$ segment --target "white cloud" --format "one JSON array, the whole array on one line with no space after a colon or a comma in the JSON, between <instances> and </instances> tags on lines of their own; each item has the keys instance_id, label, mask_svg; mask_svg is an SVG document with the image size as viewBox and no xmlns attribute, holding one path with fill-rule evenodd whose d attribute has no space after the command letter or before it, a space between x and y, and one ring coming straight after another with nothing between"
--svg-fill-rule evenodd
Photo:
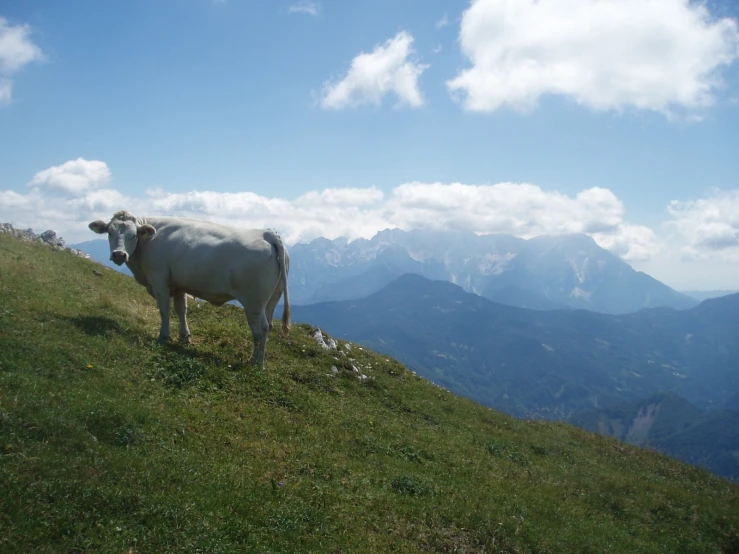
<instances>
[{"instance_id":1,"label":"white cloud","mask_svg":"<svg viewBox=\"0 0 739 554\"><path fill-rule=\"evenodd\" d=\"M317 2L304 0L291 5L288 9L289 14L297 13L310 15L315 17L319 15L321 8L320 4Z\"/></svg>"},{"instance_id":2,"label":"white cloud","mask_svg":"<svg viewBox=\"0 0 739 554\"><path fill-rule=\"evenodd\" d=\"M651 228L645 226L619 223L616 228L616 232L596 232L591 235L599 245L629 262L639 262L656 258L664 247Z\"/></svg>"},{"instance_id":3,"label":"white cloud","mask_svg":"<svg viewBox=\"0 0 739 554\"><path fill-rule=\"evenodd\" d=\"M71 243L95 239L86 226L91 220L108 218L115 212L124 208L137 215L175 215L204 219L243 228L275 227L290 245L320 237L370 238L378 231L389 228L424 228L466 230L481 234L504 233L526 238L544 234L585 233L591 236L598 244L669 285L684 289L739 288L736 264L739 260L739 190L715 191L706 198L670 203L667 222L655 229L628 221L623 203L612 191L594 186L571 196L525 183L503 183L480 185L411 182L399 185L386 194L377 188L331 188L310 191L294 199L262 196L251 192L192 191L178 194L154 188L142 195L130 196L110 187L111 173L104 161L96 166L80 158L38 173L44 184L32 186L26 193L0 189L0 220L24 228L30 227L39 232L51 228ZM99 168L85 172L82 181L68 181L65 176L79 174L63 168ZM58 178L62 188L55 188Z\"/></svg>"},{"instance_id":4,"label":"white cloud","mask_svg":"<svg viewBox=\"0 0 739 554\"><path fill-rule=\"evenodd\" d=\"M277 227L290 243L309 240L319 236L329 237L369 238L384 228L426 228L470 230L479 233L507 233L528 238L539 234L584 232L628 259L647 256L655 249L654 238L648 231L624 222L624 205L610 190L599 188L586 189L573 197L530 184L504 183L489 185L446 184L413 182L399 185L386 196L379 188L331 188L310 191L294 199L267 197L250 192L193 191L173 194L160 189L152 189L142 196L128 196L110 187L111 173L106 163L80 158L36 173L28 194L0 190L0 220L41 229L56 223L55 230L67 238L78 241L88 238L86 226L91 219L110 217L116 210L127 209L137 215L180 215L206 219L244 227Z\"/></svg>"},{"instance_id":5,"label":"white cloud","mask_svg":"<svg viewBox=\"0 0 739 554\"><path fill-rule=\"evenodd\" d=\"M739 189L725 190L716 189L703 198L671 202L667 207L668 219L661 225L662 249L649 259L636 262L635 267L680 290L739 290L739 274L736 267L739 262Z\"/></svg>"},{"instance_id":6,"label":"white cloud","mask_svg":"<svg viewBox=\"0 0 739 554\"><path fill-rule=\"evenodd\" d=\"M548 94L565 96L592 110L646 109L669 114L676 109L691 110L710 105L721 83L720 70L739 58L739 35L736 22L728 18L713 19L705 4L686 0L474 0L463 16L460 33L461 49L472 65L447 82L448 88L468 110L490 112L505 106L524 111L536 108L539 98Z\"/></svg>"},{"instance_id":7,"label":"white cloud","mask_svg":"<svg viewBox=\"0 0 739 554\"><path fill-rule=\"evenodd\" d=\"M10 25L5 18L0 17L0 107L10 104L12 99L12 81L11 77L29 63L42 60L43 56L41 49L30 40L30 27L26 25Z\"/></svg>"},{"instance_id":8,"label":"white cloud","mask_svg":"<svg viewBox=\"0 0 739 554\"><path fill-rule=\"evenodd\" d=\"M384 195L380 190L375 187L368 188L334 188L324 189L320 191L310 191L300 196L295 202L302 205L331 206L360 206L373 204L382 200Z\"/></svg>"},{"instance_id":9,"label":"white cloud","mask_svg":"<svg viewBox=\"0 0 739 554\"><path fill-rule=\"evenodd\" d=\"M419 78L428 65L419 64L410 60L414 52L412 48L413 36L402 30L393 38L378 46L370 53L361 53L352 60L350 69L344 78L337 82L329 82L325 83L320 105L325 109L340 109L367 104L379 105L383 98L391 92L396 95L400 103L419 108L424 102L418 84Z\"/></svg>"},{"instance_id":10,"label":"white cloud","mask_svg":"<svg viewBox=\"0 0 739 554\"><path fill-rule=\"evenodd\" d=\"M109 183L111 176L110 170L105 162L78 158L78 159L66 162L58 166L53 166L37 173L30 182L28 186L72 194L79 194L87 190L103 187Z\"/></svg>"},{"instance_id":11,"label":"white cloud","mask_svg":"<svg viewBox=\"0 0 739 554\"><path fill-rule=\"evenodd\" d=\"M447 26L449 23L448 17L446 13L435 23L435 28L440 29Z\"/></svg>"},{"instance_id":12,"label":"white cloud","mask_svg":"<svg viewBox=\"0 0 739 554\"><path fill-rule=\"evenodd\" d=\"M672 218L664 225L675 243L680 245L680 253L685 258L703 260L709 259L733 262L739 262L739 189L726 191L714 190L709 197L696 200L671 202L667 209Z\"/></svg>"},{"instance_id":13,"label":"white cloud","mask_svg":"<svg viewBox=\"0 0 739 554\"><path fill-rule=\"evenodd\" d=\"M108 212L111 214L123 208L130 200L118 191L113 189L100 189L96 190L87 191L81 196L68 200L67 205L75 211L87 213L96 212Z\"/></svg>"},{"instance_id":14,"label":"white cloud","mask_svg":"<svg viewBox=\"0 0 739 554\"><path fill-rule=\"evenodd\" d=\"M0 191L0 205L5 211L5 217L11 217L14 212L19 209L25 209L31 204L31 195L25 195L17 193L11 190ZM4 222L11 222L10 221L2 221Z\"/></svg>"},{"instance_id":15,"label":"white cloud","mask_svg":"<svg viewBox=\"0 0 739 554\"><path fill-rule=\"evenodd\" d=\"M572 197L553 191L546 191L533 184L503 183L492 185L440 184L409 183L397 187L385 207L386 212L392 214L392 225L406 229L425 227L448 229L471 230L480 234L505 233L527 238L543 234L585 233L591 235L601 246L613 250L627 260L640 259L651 255L659 249L655 238L648 229L627 224L623 219L624 211L623 204L610 190L596 187L585 190Z\"/></svg>"}]
</instances>

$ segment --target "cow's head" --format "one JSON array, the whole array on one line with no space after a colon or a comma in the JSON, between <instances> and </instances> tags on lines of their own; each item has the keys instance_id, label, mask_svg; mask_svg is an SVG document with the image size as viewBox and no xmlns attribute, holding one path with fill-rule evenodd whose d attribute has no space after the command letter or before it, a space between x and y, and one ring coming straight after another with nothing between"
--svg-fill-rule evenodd
<instances>
[{"instance_id":1,"label":"cow's head","mask_svg":"<svg viewBox=\"0 0 739 554\"><path fill-rule=\"evenodd\" d=\"M108 234L111 253L110 260L119 265L126 263L136 250L139 240L150 238L156 233L156 229L152 226L148 224L139 224L134 216L124 211L115 213L109 224L99 220L90 223L89 228L93 231L99 234Z\"/></svg>"}]
</instances>

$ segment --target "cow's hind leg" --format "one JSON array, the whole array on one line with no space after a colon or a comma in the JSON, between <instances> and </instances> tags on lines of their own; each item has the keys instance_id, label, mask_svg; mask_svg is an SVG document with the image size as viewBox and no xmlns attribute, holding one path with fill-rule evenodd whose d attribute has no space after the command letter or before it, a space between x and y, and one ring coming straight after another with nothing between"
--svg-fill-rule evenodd
<instances>
[{"instance_id":1,"label":"cow's hind leg","mask_svg":"<svg viewBox=\"0 0 739 554\"><path fill-rule=\"evenodd\" d=\"M282 295L283 291L282 285L278 283L267 305L266 310L266 314L269 330L271 331L273 327L273 317L274 311Z\"/></svg>"},{"instance_id":2,"label":"cow's hind leg","mask_svg":"<svg viewBox=\"0 0 739 554\"><path fill-rule=\"evenodd\" d=\"M244 310L248 323L252 332L253 342L253 350L250 363L259 367L263 367L266 348L267 339L269 332L269 326L264 307L259 310L250 310L245 307Z\"/></svg>"},{"instance_id":3,"label":"cow's hind leg","mask_svg":"<svg viewBox=\"0 0 739 554\"><path fill-rule=\"evenodd\" d=\"M190 333L186 318L187 308L187 296L185 292L174 294L174 307L179 320L179 333L180 341L186 344L190 343Z\"/></svg>"}]
</instances>

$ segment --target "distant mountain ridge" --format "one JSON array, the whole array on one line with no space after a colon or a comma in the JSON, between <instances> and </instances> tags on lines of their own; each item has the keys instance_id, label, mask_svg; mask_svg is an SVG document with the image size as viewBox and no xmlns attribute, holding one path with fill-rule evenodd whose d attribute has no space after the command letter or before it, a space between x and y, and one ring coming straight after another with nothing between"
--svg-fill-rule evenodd
<instances>
[{"instance_id":1,"label":"distant mountain ridge","mask_svg":"<svg viewBox=\"0 0 739 554\"><path fill-rule=\"evenodd\" d=\"M389 229L378 233L371 239L358 239L350 242L343 238L332 240L321 238L291 247L291 295L295 304L307 304L325 301L359 298L377 291L394 279L406 273L414 273L433 280L444 280L459 285L464 289L500 303L532 309L582 308L605 313L627 313L650 307L668 307L684 309L697 305L697 300L674 290L644 273L636 271L625 262L597 245L589 236L582 234L537 237L526 240L508 235L477 235L472 232Z\"/></svg>"},{"instance_id":2,"label":"distant mountain ridge","mask_svg":"<svg viewBox=\"0 0 739 554\"><path fill-rule=\"evenodd\" d=\"M716 298L733 294L739 293L739 290L722 290L700 291L694 291L680 291L681 293L701 301L713 298Z\"/></svg>"}]
</instances>

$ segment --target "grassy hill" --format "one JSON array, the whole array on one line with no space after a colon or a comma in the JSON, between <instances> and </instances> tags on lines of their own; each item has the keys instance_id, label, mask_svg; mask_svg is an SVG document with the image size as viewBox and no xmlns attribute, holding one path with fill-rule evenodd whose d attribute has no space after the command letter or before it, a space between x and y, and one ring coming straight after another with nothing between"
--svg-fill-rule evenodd
<instances>
[{"instance_id":1,"label":"grassy hill","mask_svg":"<svg viewBox=\"0 0 739 554\"><path fill-rule=\"evenodd\" d=\"M132 279L66 253L0 236L0 552L304 552L615 552L739 552L739 488L700 469L563 424L517 420L455 396L415 376L394 361L354 346L345 358L310 341L308 325L297 326L287 340L272 334L264 371L245 366L250 338L241 311L232 306L191 308L192 346L154 344L159 320L153 300ZM370 378L360 380L352 365Z\"/></svg>"}]
</instances>

